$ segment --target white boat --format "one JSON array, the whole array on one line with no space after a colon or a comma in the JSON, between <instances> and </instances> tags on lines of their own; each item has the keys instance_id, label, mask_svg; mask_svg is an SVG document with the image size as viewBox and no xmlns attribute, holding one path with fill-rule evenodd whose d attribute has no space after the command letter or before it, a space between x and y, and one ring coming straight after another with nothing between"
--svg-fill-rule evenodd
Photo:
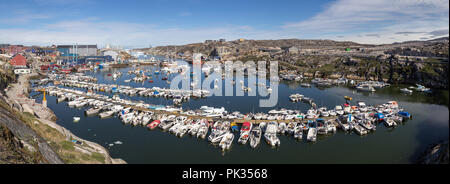
<instances>
[{"instance_id":1,"label":"white boat","mask_svg":"<svg viewBox=\"0 0 450 184\"><path fill-rule=\"evenodd\" d=\"M73 117L73 121L76 122L80 121L80 117Z\"/></svg>"},{"instance_id":2,"label":"white boat","mask_svg":"<svg viewBox=\"0 0 450 184\"><path fill-rule=\"evenodd\" d=\"M108 111L106 111L99 114L100 118L106 118L112 116L114 113L114 111L112 110Z\"/></svg>"},{"instance_id":3,"label":"white boat","mask_svg":"<svg viewBox=\"0 0 450 184\"><path fill-rule=\"evenodd\" d=\"M409 89L405 88L400 89L401 92L408 94L412 94L413 91Z\"/></svg>"},{"instance_id":4,"label":"white boat","mask_svg":"<svg viewBox=\"0 0 450 184\"><path fill-rule=\"evenodd\" d=\"M58 104L59 103L68 99L67 98L65 95L63 95L57 99Z\"/></svg>"},{"instance_id":5,"label":"white boat","mask_svg":"<svg viewBox=\"0 0 450 184\"><path fill-rule=\"evenodd\" d=\"M367 111L367 107L365 103L366 102L359 101L358 103L358 107L361 112L366 112Z\"/></svg>"},{"instance_id":6,"label":"white boat","mask_svg":"<svg viewBox=\"0 0 450 184\"><path fill-rule=\"evenodd\" d=\"M280 123L279 123L277 132L283 134L285 134L287 126L286 127L286 123L282 122Z\"/></svg>"},{"instance_id":7,"label":"white boat","mask_svg":"<svg viewBox=\"0 0 450 184\"><path fill-rule=\"evenodd\" d=\"M290 122L287 126L287 133L291 135L294 134L295 130L295 128L297 125L297 123L295 122Z\"/></svg>"},{"instance_id":8,"label":"white boat","mask_svg":"<svg viewBox=\"0 0 450 184\"><path fill-rule=\"evenodd\" d=\"M299 124L297 124L294 129L294 133L292 134L294 134L294 138L297 139L302 139L303 135L303 127Z\"/></svg>"},{"instance_id":9,"label":"white boat","mask_svg":"<svg viewBox=\"0 0 450 184\"><path fill-rule=\"evenodd\" d=\"M223 149L221 150L225 150L230 149L231 146L234 138L234 134L232 133L226 133L221 140L219 144L219 146Z\"/></svg>"},{"instance_id":10,"label":"white boat","mask_svg":"<svg viewBox=\"0 0 450 184\"><path fill-rule=\"evenodd\" d=\"M324 135L328 133L328 131L327 124L325 120L321 119L319 120L318 118L317 123L317 134L319 134Z\"/></svg>"},{"instance_id":11,"label":"white boat","mask_svg":"<svg viewBox=\"0 0 450 184\"><path fill-rule=\"evenodd\" d=\"M345 114L344 113L344 111L341 105L337 105L335 108L335 110L336 114L341 115Z\"/></svg>"},{"instance_id":12,"label":"white boat","mask_svg":"<svg viewBox=\"0 0 450 184\"><path fill-rule=\"evenodd\" d=\"M367 130L358 124L354 123L353 125L354 129L355 130L357 134L361 135L365 135L367 134Z\"/></svg>"},{"instance_id":13,"label":"white boat","mask_svg":"<svg viewBox=\"0 0 450 184\"><path fill-rule=\"evenodd\" d=\"M357 86L356 89L360 91L369 92L375 92L376 90L370 85L359 85L361 86Z\"/></svg>"},{"instance_id":14,"label":"white boat","mask_svg":"<svg viewBox=\"0 0 450 184\"><path fill-rule=\"evenodd\" d=\"M176 136L181 137L179 138L183 137L188 130L188 126L186 125L181 125L178 129L176 133Z\"/></svg>"},{"instance_id":15,"label":"white boat","mask_svg":"<svg viewBox=\"0 0 450 184\"><path fill-rule=\"evenodd\" d=\"M309 123L309 126L307 136L307 141L314 142L316 141L317 133L317 126L316 122L313 122Z\"/></svg>"},{"instance_id":16,"label":"white boat","mask_svg":"<svg viewBox=\"0 0 450 184\"><path fill-rule=\"evenodd\" d=\"M376 126L368 120L364 119L365 120L358 120L358 123L363 127L368 130L373 131L377 130L376 129Z\"/></svg>"},{"instance_id":17,"label":"white boat","mask_svg":"<svg viewBox=\"0 0 450 184\"><path fill-rule=\"evenodd\" d=\"M384 118L384 124L389 127L392 127L397 125L397 123L391 118Z\"/></svg>"},{"instance_id":18,"label":"white boat","mask_svg":"<svg viewBox=\"0 0 450 184\"><path fill-rule=\"evenodd\" d=\"M220 142L222 139L228 132L220 131L214 131L216 132L212 132L211 135L214 135L209 137L207 138L209 139L211 143L220 143Z\"/></svg>"},{"instance_id":19,"label":"white boat","mask_svg":"<svg viewBox=\"0 0 450 184\"><path fill-rule=\"evenodd\" d=\"M266 130L264 136L266 140L267 143L272 146L278 146L280 145L280 141L278 137L277 138L276 134L278 130L278 127L276 122L269 122L267 125Z\"/></svg>"},{"instance_id":20,"label":"white boat","mask_svg":"<svg viewBox=\"0 0 450 184\"><path fill-rule=\"evenodd\" d=\"M348 121L344 119L339 118L335 120L337 121L340 128L345 131L349 131L353 129L353 127L351 123L348 123Z\"/></svg>"},{"instance_id":21,"label":"white boat","mask_svg":"<svg viewBox=\"0 0 450 184\"><path fill-rule=\"evenodd\" d=\"M85 112L87 116L89 116L94 115L99 113L102 108L100 107L93 107L91 108L86 110Z\"/></svg>"},{"instance_id":22,"label":"white boat","mask_svg":"<svg viewBox=\"0 0 450 184\"><path fill-rule=\"evenodd\" d=\"M250 146L253 148L255 148L260 142L261 137L262 133L261 128L259 126L255 126L250 133Z\"/></svg>"},{"instance_id":23,"label":"white boat","mask_svg":"<svg viewBox=\"0 0 450 184\"><path fill-rule=\"evenodd\" d=\"M175 121L168 119L161 121L161 123L157 126L159 127L163 130L165 131L169 129L169 128L175 124Z\"/></svg>"},{"instance_id":24,"label":"white boat","mask_svg":"<svg viewBox=\"0 0 450 184\"><path fill-rule=\"evenodd\" d=\"M197 134L197 138L201 138L203 139L205 138L207 134L209 129L208 126L204 125L201 125L199 129Z\"/></svg>"},{"instance_id":25,"label":"white boat","mask_svg":"<svg viewBox=\"0 0 450 184\"><path fill-rule=\"evenodd\" d=\"M238 142L242 144L246 144L250 136L250 132L252 128L252 124L248 122L244 122L241 128L240 133L240 138L239 136Z\"/></svg>"}]
</instances>

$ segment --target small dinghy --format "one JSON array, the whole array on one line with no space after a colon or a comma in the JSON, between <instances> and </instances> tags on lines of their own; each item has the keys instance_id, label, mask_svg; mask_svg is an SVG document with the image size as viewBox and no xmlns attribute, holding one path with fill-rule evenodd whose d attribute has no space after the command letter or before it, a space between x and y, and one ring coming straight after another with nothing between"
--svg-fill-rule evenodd
<instances>
[{"instance_id":1,"label":"small dinghy","mask_svg":"<svg viewBox=\"0 0 450 184\"><path fill-rule=\"evenodd\" d=\"M73 117L73 121L76 122L80 121L80 117Z\"/></svg>"}]
</instances>

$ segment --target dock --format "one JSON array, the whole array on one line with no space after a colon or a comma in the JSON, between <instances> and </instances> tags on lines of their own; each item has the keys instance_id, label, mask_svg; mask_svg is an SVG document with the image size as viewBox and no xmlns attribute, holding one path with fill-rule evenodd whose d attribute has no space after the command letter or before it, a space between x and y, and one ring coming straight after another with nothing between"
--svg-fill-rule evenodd
<instances>
[{"instance_id":1,"label":"dock","mask_svg":"<svg viewBox=\"0 0 450 184\"><path fill-rule=\"evenodd\" d=\"M120 105L126 108L128 108L128 107L132 109L141 111L152 112L156 114L164 114L168 115L185 116L189 119L206 119L210 121L227 121L234 122L240 124L244 123L245 122L250 122L254 124L273 122L281 123L282 122L286 123L293 122L305 122L305 123L309 120L316 120L314 119L309 119L305 118L302 120L297 120L293 119L289 120L258 120L236 119L226 119L218 117L209 117L193 115L182 114L178 112L170 112L162 110L151 109L135 106L131 106L126 104L114 102L109 102L116 105ZM81 94L76 94L78 95L87 98L104 101L103 99L94 97L92 96ZM328 117L321 117L321 119L328 120L337 118L337 116L332 116ZM69 93L73 93L70 91L62 88L58 88L63 92Z\"/></svg>"}]
</instances>

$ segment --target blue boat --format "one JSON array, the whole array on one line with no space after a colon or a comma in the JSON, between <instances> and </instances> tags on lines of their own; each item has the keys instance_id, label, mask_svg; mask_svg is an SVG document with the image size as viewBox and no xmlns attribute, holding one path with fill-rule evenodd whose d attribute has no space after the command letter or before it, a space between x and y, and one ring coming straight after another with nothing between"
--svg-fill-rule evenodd
<instances>
[{"instance_id":1,"label":"blue boat","mask_svg":"<svg viewBox=\"0 0 450 184\"><path fill-rule=\"evenodd\" d=\"M375 113L374 116L378 121L383 121L384 119L384 114L382 113Z\"/></svg>"},{"instance_id":2,"label":"blue boat","mask_svg":"<svg viewBox=\"0 0 450 184\"><path fill-rule=\"evenodd\" d=\"M398 115L403 117L406 118L410 119L411 118L411 114L408 112L404 111L400 111L399 113L398 111Z\"/></svg>"},{"instance_id":3,"label":"blue boat","mask_svg":"<svg viewBox=\"0 0 450 184\"><path fill-rule=\"evenodd\" d=\"M238 132L239 130L238 126L236 125L238 124L233 123L232 124L231 128L232 132Z\"/></svg>"}]
</instances>

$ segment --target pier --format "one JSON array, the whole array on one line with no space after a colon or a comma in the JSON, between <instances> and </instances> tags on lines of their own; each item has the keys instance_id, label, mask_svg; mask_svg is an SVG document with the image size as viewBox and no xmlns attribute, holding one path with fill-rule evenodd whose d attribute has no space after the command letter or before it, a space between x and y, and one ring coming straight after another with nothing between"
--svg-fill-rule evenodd
<instances>
[{"instance_id":1,"label":"pier","mask_svg":"<svg viewBox=\"0 0 450 184\"><path fill-rule=\"evenodd\" d=\"M286 123L293 122L302 122L306 123L309 120L316 120L314 119L309 119L305 118L302 120L297 120L293 119L287 120L261 120L233 119L226 119L218 117L209 117L194 115L181 114L180 112L170 112L162 110L151 109L135 106L128 105L123 103L113 102L109 102L116 105L120 105L126 108L128 108L128 107L132 109L141 111L152 112L156 114L164 114L168 115L185 116L189 119L206 119L210 121L219 121L217 120L234 122L240 124L241 124L245 122L250 122L254 124L273 122L281 123L282 122ZM84 97L97 100L104 101L104 99L98 98L91 96L82 94L78 94L76 95ZM321 119L328 120L337 118L337 116L331 116L327 117L321 117ZM60 91L68 93L72 93L74 92L61 88L59 88Z\"/></svg>"}]
</instances>

